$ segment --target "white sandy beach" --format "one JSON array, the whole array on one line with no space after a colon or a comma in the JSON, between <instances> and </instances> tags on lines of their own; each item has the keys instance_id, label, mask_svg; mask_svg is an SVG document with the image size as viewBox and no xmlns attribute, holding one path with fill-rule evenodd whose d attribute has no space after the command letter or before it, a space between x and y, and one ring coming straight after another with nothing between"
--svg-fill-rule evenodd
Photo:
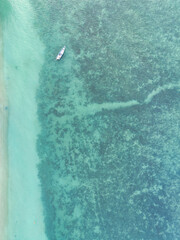
<instances>
[{"instance_id":1,"label":"white sandy beach","mask_svg":"<svg viewBox=\"0 0 180 240\"><path fill-rule=\"evenodd\" d=\"M7 216L8 212L7 201L7 192L8 183L7 185L8 178L8 174L7 147L7 109L6 111L7 102L4 83L3 80L3 50L2 33L1 24L0 26L0 236L1 234L0 239L2 240L6 240L7 238Z\"/></svg>"}]
</instances>

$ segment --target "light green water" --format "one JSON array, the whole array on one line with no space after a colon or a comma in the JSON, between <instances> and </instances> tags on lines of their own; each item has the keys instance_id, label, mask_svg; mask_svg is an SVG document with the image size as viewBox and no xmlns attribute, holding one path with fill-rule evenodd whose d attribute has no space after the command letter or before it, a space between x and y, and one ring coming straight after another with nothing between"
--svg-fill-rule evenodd
<instances>
[{"instance_id":1,"label":"light green water","mask_svg":"<svg viewBox=\"0 0 180 240\"><path fill-rule=\"evenodd\" d=\"M38 115L42 128L38 138L37 145L38 154L41 160L38 166L42 187L43 204L45 211L46 232L49 240L157 240L178 240L180 236L180 222L178 216L179 203L178 196L179 175L180 171L179 129L180 107L179 97L180 77L179 64L180 48L178 43L180 35L179 28L179 1L160 0L156 1L146 0L120 0L116 1L104 0L84 1L72 0L31 0L36 16L36 24L40 36L45 46L47 57L40 72L40 85L37 92ZM53 60L59 48L64 45L68 46L63 59L58 63Z\"/></svg>"},{"instance_id":2,"label":"light green water","mask_svg":"<svg viewBox=\"0 0 180 240\"><path fill-rule=\"evenodd\" d=\"M9 104L8 109L9 113L8 142L9 170L9 227L9 235L8 239L15 240L45 240L42 204L41 203L41 194L40 183L38 178L37 167L39 160L36 151L36 140L39 129L37 118L37 107L35 99L36 91L38 84L38 75L42 64L44 60L44 49L33 26L33 12L28 2L23 0L11 1L12 10L8 18L4 23L4 33L5 77L8 95Z\"/></svg>"},{"instance_id":3,"label":"light green water","mask_svg":"<svg viewBox=\"0 0 180 240\"><path fill-rule=\"evenodd\" d=\"M179 201L180 148L179 144L180 94L179 96L180 80L179 62L180 62L179 32L180 19L179 0L160 0L156 1L146 0L120 0L116 1L104 0L96 1L60 0L11 0L11 12L4 22L5 62L5 71L9 104L9 132L8 137L9 167L9 240L54 240L180 240ZM60 62L55 61L56 55L63 45L67 46L65 54Z\"/></svg>"}]
</instances>

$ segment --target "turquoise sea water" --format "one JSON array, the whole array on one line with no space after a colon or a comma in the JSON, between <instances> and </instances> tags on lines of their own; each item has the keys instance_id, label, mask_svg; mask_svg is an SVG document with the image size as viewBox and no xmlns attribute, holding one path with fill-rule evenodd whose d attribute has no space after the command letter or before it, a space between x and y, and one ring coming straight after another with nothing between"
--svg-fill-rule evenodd
<instances>
[{"instance_id":1,"label":"turquoise sea water","mask_svg":"<svg viewBox=\"0 0 180 240\"><path fill-rule=\"evenodd\" d=\"M10 1L11 5L8 12L8 17L3 21L4 59L7 94L8 96L8 110L9 114L8 123L8 147L9 169L9 199L8 203L9 207L8 216L9 221L8 232L9 233L8 240L33 240L46 239L44 231L44 221L41 200L41 192L40 183L38 176L37 165L39 161L36 150L36 145L37 135L40 131L40 127L37 118L37 106L35 98L38 84L38 74L44 59L44 47L39 38L33 26L33 12L29 2L21 0L19 1Z\"/></svg>"},{"instance_id":2,"label":"turquoise sea water","mask_svg":"<svg viewBox=\"0 0 180 240\"><path fill-rule=\"evenodd\" d=\"M5 48L8 92L10 109L9 118L9 171L10 175L9 194L9 230L11 239L87 240L180 240L179 199L180 150L179 145L180 128L179 124L180 114L180 73L179 66L180 60L179 1L160 0L156 1L145 0L115 1L104 0L98 1L31 0L27 1L11 0L12 10L5 26ZM65 44L67 48L65 54L60 62L55 61L56 54Z\"/></svg>"}]
</instances>

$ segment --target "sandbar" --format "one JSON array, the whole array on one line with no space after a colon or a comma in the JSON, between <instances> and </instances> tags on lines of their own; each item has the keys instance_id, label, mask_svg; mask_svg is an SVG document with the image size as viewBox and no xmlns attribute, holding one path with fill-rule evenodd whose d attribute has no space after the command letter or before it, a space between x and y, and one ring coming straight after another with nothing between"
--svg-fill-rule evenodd
<instances>
[{"instance_id":1,"label":"sandbar","mask_svg":"<svg viewBox=\"0 0 180 240\"><path fill-rule=\"evenodd\" d=\"M7 197L8 193L8 166L7 147L7 122L8 118L7 107L7 102L5 86L3 70L3 46L2 27L0 22L0 230L1 240L7 240L7 228L8 208L8 201Z\"/></svg>"}]
</instances>

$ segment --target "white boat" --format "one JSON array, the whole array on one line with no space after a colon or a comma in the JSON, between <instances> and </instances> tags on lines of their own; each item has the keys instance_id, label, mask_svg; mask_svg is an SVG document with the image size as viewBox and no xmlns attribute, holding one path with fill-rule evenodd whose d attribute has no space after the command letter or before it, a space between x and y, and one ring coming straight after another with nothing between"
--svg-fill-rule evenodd
<instances>
[{"instance_id":1,"label":"white boat","mask_svg":"<svg viewBox=\"0 0 180 240\"><path fill-rule=\"evenodd\" d=\"M65 51L65 47L66 49L65 45L58 54L56 58L56 60L60 60L62 57Z\"/></svg>"}]
</instances>

